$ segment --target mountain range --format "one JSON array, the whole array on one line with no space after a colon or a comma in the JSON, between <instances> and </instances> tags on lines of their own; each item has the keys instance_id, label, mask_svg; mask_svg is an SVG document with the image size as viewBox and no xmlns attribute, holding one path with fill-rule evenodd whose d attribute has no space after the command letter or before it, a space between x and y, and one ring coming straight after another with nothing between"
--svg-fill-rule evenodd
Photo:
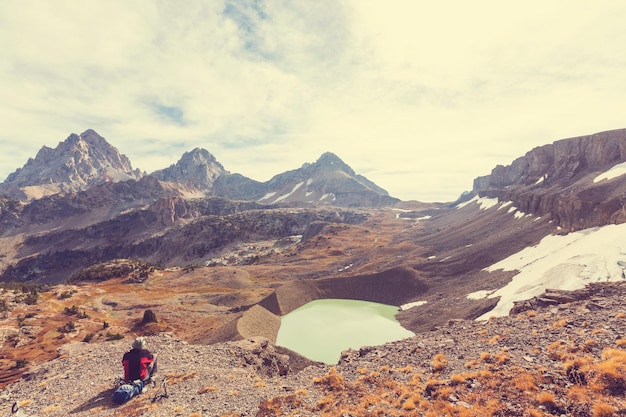
<instances>
[{"instance_id":1,"label":"mountain range","mask_svg":"<svg viewBox=\"0 0 626 417\"><path fill-rule=\"evenodd\" d=\"M301 168L280 174L263 183L248 178L239 174L231 174L206 149L196 148L183 154L177 163L167 168L148 174L132 169L130 160L93 130L88 130L79 135L72 134L54 149L45 146L21 168L10 174L0 186L0 193L14 199L29 201L50 195L87 190L97 185L140 179L145 176L150 176L170 185L182 195L192 197L220 197L238 200L257 201L266 205L280 202L323 203L339 206L369 206L388 205L400 201L389 196L387 192L364 177L357 174L337 156L329 152L324 154L313 164L304 164Z\"/></svg>"}]
</instances>

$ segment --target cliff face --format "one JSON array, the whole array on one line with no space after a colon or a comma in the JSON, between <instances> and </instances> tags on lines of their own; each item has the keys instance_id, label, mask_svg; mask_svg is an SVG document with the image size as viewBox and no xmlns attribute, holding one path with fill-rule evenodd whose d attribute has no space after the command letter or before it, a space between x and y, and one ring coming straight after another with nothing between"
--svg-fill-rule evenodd
<instances>
[{"instance_id":1,"label":"cliff face","mask_svg":"<svg viewBox=\"0 0 626 417\"><path fill-rule=\"evenodd\" d=\"M497 198L501 201L512 201L515 206L522 211L540 216L549 215L551 220L567 230L577 230L590 227L626 221L626 182L623 175L611 175L606 172L626 161L626 129L622 129L562 140L532 150L509 165L495 167L489 175L475 179L473 189L474 193L482 197ZM604 179L602 173L608 174Z\"/></svg>"}]
</instances>

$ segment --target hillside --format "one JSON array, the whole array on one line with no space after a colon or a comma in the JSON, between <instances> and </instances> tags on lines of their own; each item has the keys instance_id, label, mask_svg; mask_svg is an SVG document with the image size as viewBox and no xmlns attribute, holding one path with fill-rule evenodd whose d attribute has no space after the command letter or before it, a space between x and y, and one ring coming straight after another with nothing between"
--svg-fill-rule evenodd
<instances>
[{"instance_id":1,"label":"hillside","mask_svg":"<svg viewBox=\"0 0 626 417\"><path fill-rule=\"evenodd\" d=\"M626 410L623 399L626 392L626 314L622 301L626 293L626 284L614 284L596 284L567 297L570 302L523 311L516 315L482 321L451 321L440 329L386 345L345 351L338 365L307 364L295 356L290 357L261 338L208 346L189 344L168 333L148 337L149 347L159 356L160 378L167 377L169 397L151 401L158 393L155 387L123 406L115 406L110 400L114 379L121 372L120 357L129 348L130 340L80 342L81 336L68 333L69 343L59 348L57 358L30 369L20 381L6 387L0 398L0 409L7 410L17 401L28 415L75 416L270 416L289 415L312 416L379 415L538 416L565 415L577 417L622 415Z\"/></svg>"}]
</instances>

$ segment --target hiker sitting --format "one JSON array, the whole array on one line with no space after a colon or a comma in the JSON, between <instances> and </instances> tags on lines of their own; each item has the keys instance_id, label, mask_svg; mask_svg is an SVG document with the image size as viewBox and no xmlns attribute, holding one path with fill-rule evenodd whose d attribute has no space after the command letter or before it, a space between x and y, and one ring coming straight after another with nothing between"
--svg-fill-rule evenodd
<instances>
[{"instance_id":1,"label":"hiker sitting","mask_svg":"<svg viewBox=\"0 0 626 417\"><path fill-rule=\"evenodd\" d=\"M152 376L157 372L157 362L156 358L147 348L147 343L143 337L137 337L132 344L132 349L124 354L122 361L124 369L124 380L130 382L140 380L146 385L151 382Z\"/></svg>"}]
</instances>

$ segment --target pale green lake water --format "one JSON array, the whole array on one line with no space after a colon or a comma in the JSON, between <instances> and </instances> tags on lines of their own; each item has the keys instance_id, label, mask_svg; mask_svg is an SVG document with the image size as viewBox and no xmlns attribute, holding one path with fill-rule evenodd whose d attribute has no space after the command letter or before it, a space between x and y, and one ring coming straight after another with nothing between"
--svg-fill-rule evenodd
<instances>
[{"instance_id":1,"label":"pale green lake water","mask_svg":"<svg viewBox=\"0 0 626 417\"><path fill-rule=\"evenodd\" d=\"M311 359L335 365L339 360L341 351L351 348L357 349L363 346L373 346L410 337L415 334L401 326L394 316L398 313L398 307L377 303L364 301L337 299L323 299L310 302L282 317L276 344L293 350Z\"/></svg>"}]
</instances>

